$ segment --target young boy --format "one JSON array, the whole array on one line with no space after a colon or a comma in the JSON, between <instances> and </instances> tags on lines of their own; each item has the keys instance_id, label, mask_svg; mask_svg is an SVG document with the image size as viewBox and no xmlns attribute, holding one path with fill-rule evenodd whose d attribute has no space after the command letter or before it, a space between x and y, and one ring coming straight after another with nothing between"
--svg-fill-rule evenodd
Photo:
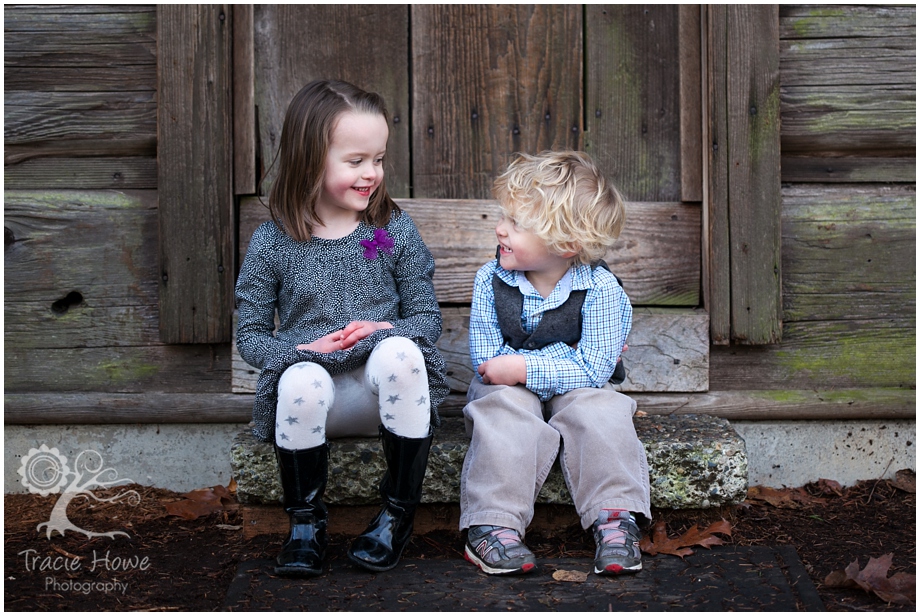
<instances>
[{"instance_id":1,"label":"young boy","mask_svg":"<svg viewBox=\"0 0 920 616\"><path fill-rule=\"evenodd\" d=\"M622 229L625 217L623 199L586 154L579 152L545 152L536 156L520 155L495 182L493 191L504 213L496 228L498 257L480 269L475 280L470 322L470 351L476 376L472 381L464 414L471 441L461 477L461 530L468 528L465 557L488 574L521 574L535 569L535 557L521 540L533 516L535 500L561 448L561 469L584 528L592 527L596 546L594 573L610 575L641 570L637 516L650 517L649 477L645 452L632 423L637 403L614 389L611 380L631 326L632 308L617 279L601 260Z\"/></svg>"}]
</instances>

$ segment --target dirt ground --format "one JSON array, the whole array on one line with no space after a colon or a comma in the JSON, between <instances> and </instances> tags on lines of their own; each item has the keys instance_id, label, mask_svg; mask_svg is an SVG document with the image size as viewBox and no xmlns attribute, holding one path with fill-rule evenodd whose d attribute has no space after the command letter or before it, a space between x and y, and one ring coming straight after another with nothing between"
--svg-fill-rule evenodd
<instances>
[{"instance_id":1,"label":"dirt ground","mask_svg":"<svg viewBox=\"0 0 920 616\"><path fill-rule=\"evenodd\" d=\"M244 539L241 510L232 497L217 500L216 511L190 520L168 514L167 507L184 501L183 495L133 484L96 494L103 497L132 488L139 494L139 503L99 503L78 497L66 508L68 521L77 528L96 531L125 530L129 536L91 538L75 530L48 539L44 530L38 533L36 526L49 520L59 495L6 495L4 501L4 598L6 611L108 611L137 610L160 611L221 611L224 597L240 562L258 558L274 558L284 536L264 535ZM793 490L776 491L752 489L746 502L740 506L694 511L655 510L656 521L665 521L668 535L676 538L696 524L701 529L722 518L731 524L731 537L722 536L726 544L771 546L785 544L794 545L828 611L914 611L914 606L886 603L875 594L858 588L838 588L825 585L826 576L857 561L861 570L872 559L892 554L892 564L886 575L915 574L916 513L913 472L902 472L897 481L867 481L845 490L828 481ZM593 540L576 525L528 533L527 543L540 559L593 556ZM462 535L452 528L414 537L403 558L462 558ZM344 561L349 537L332 536L329 559Z\"/></svg>"}]
</instances>

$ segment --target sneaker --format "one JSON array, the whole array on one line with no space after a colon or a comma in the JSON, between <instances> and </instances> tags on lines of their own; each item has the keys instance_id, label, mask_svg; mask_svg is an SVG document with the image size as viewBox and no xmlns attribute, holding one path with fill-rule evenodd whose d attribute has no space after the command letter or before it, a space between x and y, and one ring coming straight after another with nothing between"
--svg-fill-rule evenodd
<instances>
[{"instance_id":1,"label":"sneaker","mask_svg":"<svg viewBox=\"0 0 920 616\"><path fill-rule=\"evenodd\" d=\"M616 509L605 509L600 512L597 520L593 526L593 532L596 545L596 551L594 565L594 574L605 575L617 575L623 573L640 571L642 568L640 551L638 545L641 534L635 519L629 511Z\"/></svg>"},{"instance_id":2,"label":"sneaker","mask_svg":"<svg viewBox=\"0 0 920 616\"><path fill-rule=\"evenodd\" d=\"M483 572L493 575L507 575L528 573L536 567L536 561L534 555L523 543L517 531L506 527L483 525L471 527L468 532L467 540L465 546L465 558L470 562L478 566Z\"/></svg>"}]
</instances>

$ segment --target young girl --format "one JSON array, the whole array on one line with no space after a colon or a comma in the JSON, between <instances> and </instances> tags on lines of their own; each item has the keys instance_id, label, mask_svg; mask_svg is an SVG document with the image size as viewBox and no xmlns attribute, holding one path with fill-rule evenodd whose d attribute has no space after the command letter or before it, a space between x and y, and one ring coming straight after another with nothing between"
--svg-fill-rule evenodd
<instances>
[{"instance_id":1,"label":"young girl","mask_svg":"<svg viewBox=\"0 0 920 616\"><path fill-rule=\"evenodd\" d=\"M432 437L431 424L440 425L436 409L448 393L443 360L434 346L441 332L441 316L432 285L434 261L410 217L391 200L385 188L383 166L388 136L387 114L381 97L340 81L314 81L303 88L291 101L284 121L278 158L279 172L269 195L271 219L254 232L236 286L239 352L247 362L261 370L253 413L254 433L260 440L273 441L280 469L284 506L291 519L291 533L276 561L278 574L312 576L322 573L326 543L327 510L322 500L328 471L328 438L380 435L387 469L380 488L384 507L348 550L352 562L378 572L395 567L410 537Z\"/></svg>"}]
</instances>

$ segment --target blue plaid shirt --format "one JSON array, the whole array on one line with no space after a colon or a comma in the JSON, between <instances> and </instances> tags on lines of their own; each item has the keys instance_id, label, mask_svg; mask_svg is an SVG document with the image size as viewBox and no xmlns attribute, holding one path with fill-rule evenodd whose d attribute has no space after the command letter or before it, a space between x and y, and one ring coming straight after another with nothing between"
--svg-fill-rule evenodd
<instances>
[{"instance_id":1,"label":"blue plaid shirt","mask_svg":"<svg viewBox=\"0 0 920 616\"><path fill-rule=\"evenodd\" d=\"M605 386L612 375L632 324L632 308L627 296L613 274L601 267L593 268L587 265L574 265L545 300L529 282L523 272L505 270L494 260L481 267L475 278L470 320L470 351L474 372L484 362L499 355L514 354L524 355L526 362L526 387L544 401L577 388ZM503 282L520 289L524 297L522 320L523 330L529 334L535 330L545 312L563 304L573 290L588 290L582 309L582 336L575 349L560 341L537 350L513 349L504 343L495 306L492 277L495 272Z\"/></svg>"}]
</instances>

